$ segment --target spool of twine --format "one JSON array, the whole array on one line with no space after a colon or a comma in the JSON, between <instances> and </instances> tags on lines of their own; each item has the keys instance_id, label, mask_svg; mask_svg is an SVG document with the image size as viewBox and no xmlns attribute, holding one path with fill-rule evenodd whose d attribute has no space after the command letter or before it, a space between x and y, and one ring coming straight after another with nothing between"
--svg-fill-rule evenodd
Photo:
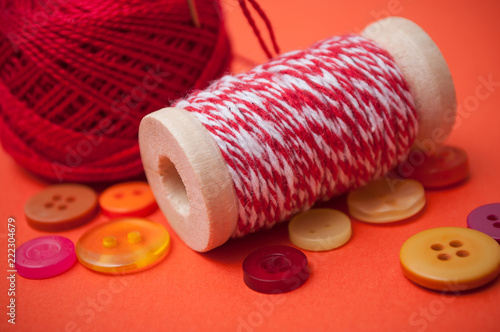
<instances>
[{"instance_id":1,"label":"spool of twine","mask_svg":"<svg viewBox=\"0 0 500 332\"><path fill-rule=\"evenodd\" d=\"M453 125L443 113L455 108L455 94L450 72L438 48L422 29L410 21L399 18L392 18L372 24L362 34L328 38L305 50L285 54L244 74L223 77L204 90L196 92L175 104L175 108L167 108L146 116L141 123L139 137L146 174L160 206L170 224L187 245L198 251L206 251L222 244L230 237L239 237L288 219L296 213L311 208L315 202L328 199L382 176L406 157L416 139L423 140L430 138L433 130L438 127L447 136Z\"/></svg>"},{"instance_id":2,"label":"spool of twine","mask_svg":"<svg viewBox=\"0 0 500 332\"><path fill-rule=\"evenodd\" d=\"M195 4L200 27L194 27L187 0L130 1L102 0L59 0L25 1L0 1L0 136L4 149L24 168L44 178L54 181L92 182L123 180L143 173L137 138L138 126L143 116L154 110L168 105L191 89L202 88L228 68L230 52L218 1L196 0Z\"/></svg>"}]
</instances>

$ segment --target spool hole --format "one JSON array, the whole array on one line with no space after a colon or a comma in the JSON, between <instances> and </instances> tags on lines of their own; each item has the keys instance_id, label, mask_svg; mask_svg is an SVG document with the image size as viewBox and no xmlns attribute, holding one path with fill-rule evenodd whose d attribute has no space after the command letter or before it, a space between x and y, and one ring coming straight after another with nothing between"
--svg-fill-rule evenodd
<instances>
[{"instance_id":1,"label":"spool hole","mask_svg":"<svg viewBox=\"0 0 500 332\"><path fill-rule=\"evenodd\" d=\"M190 207L186 187L174 164L170 160L170 159L162 155L159 160L159 172L165 191L166 196L169 201L174 209L181 215L186 216L189 212Z\"/></svg>"}]
</instances>

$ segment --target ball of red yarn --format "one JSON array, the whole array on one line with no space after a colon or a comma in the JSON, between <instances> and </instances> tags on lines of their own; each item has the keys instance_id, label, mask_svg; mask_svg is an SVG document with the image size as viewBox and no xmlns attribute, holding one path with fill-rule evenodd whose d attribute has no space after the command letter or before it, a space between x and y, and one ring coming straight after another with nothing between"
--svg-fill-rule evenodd
<instances>
[{"instance_id":1,"label":"ball of red yarn","mask_svg":"<svg viewBox=\"0 0 500 332\"><path fill-rule=\"evenodd\" d=\"M194 27L187 0L128 1L122 0L76 0L0 1L0 137L5 150L24 168L46 179L60 181L93 182L123 180L143 173L137 138L138 126L144 115L168 105L191 89L203 87L226 70L230 59L229 43L224 28L218 1L208 0L194 0L201 27Z\"/></svg>"}]
</instances>

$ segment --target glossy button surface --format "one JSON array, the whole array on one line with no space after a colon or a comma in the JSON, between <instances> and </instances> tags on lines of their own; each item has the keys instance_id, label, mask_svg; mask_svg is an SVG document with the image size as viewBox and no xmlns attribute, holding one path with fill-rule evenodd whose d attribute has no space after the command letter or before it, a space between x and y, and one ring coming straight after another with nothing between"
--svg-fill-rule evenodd
<instances>
[{"instance_id":1,"label":"glossy button surface","mask_svg":"<svg viewBox=\"0 0 500 332\"><path fill-rule=\"evenodd\" d=\"M114 185L106 189L99 197L99 203L104 214L105 214L111 217L120 217L124 216L135 217L144 217L154 212L157 208L157 204L153 194L147 183L143 182L129 182Z\"/></svg>"},{"instance_id":2,"label":"glossy button surface","mask_svg":"<svg viewBox=\"0 0 500 332\"><path fill-rule=\"evenodd\" d=\"M398 221L411 217L420 211L425 205L425 192L423 186L416 181L408 179L403 180L387 178L383 178L367 184L367 185L349 193L347 199L348 206L350 215L359 220L372 223L382 223Z\"/></svg>"},{"instance_id":3,"label":"glossy button surface","mask_svg":"<svg viewBox=\"0 0 500 332\"><path fill-rule=\"evenodd\" d=\"M108 222L98 225L91 229L81 236L76 245L76 253L79 260L84 266L96 271L108 273L121 273L134 272L151 266L159 262L165 255L168 251L170 243L170 237L165 227L160 224L141 218L129 217Z\"/></svg>"},{"instance_id":4,"label":"glossy button surface","mask_svg":"<svg viewBox=\"0 0 500 332\"><path fill-rule=\"evenodd\" d=\"M409 279L422 286L431 289L448 291L472 289L483 285L495 279L500 271L500 246L495 240L483 233L472 229L455 227L444 227L423 231L409 238L403 245L400 251L400 261L404 273Z\"/></svg>"},{"instance_id":5,"label":"glossy button surface","mask_svg":"<svg viewBox=\"0 0 500 332\"><path fill-rule=\"evenodd\" d=\"M424 157L424 161L413 169L408 176L418 181L426 188L438 188L450 186L464 181L470 173L468 157L466 152L464 150L457 147L449 146L439 146L433 154Z\"/></svg>"},{"instance_id":6,"label":"glossy button surface","mask_svg":"<svg viewBox=\"0 0 500 332\"><path fill-rule=\"evenodd\" d=\"M73 242L65 237L57 236L46 236L33 239L21 245L16 251L16 265L17 273L23 277L31 279L41 279L53 277L62 274L73 266L76 260L75 249Z\"/></svg>"},{"instance_id":7,"label":"glossy button surface","mask_svg":"<svg viewBox=\"0 0 500 332\"><path fill-rule=\"evenodd\" d=\"M500 244L500 203L494 203L481 206L475 209L468 215L467 220L467 226L472 229L480 231L490 236L494 239Z\"/></svg>"},{"instance_id":8,"label":"glossy button surface","mask_svg":"<svg viewBox=\"0 0 500 332\"><path fill-rule=\"evenodd\" d=\"M71 229L87 223L94 218L98 211L98 197L94 190L86 186L78 184L60 184L50 186L31 197L26 203L24 209L27 220L30 226L38 230L56 232Z\"/></svg>"},{"instance_id":9,"label":"glossy button surface","mask_svg":"<svg viewBox=\"0 0 500 332\"><path fill-rule=\"evenodd\" d=\"M341 212L333 209L314 209L299 214L292 218L288 227L290 241L299 248L312 251L324 251L337 248L345 244L350 238L352 233L351 228L351 222L348 216Z\"/></svg>"},{"instance_id":10,"label":"glossy button surface","mask_svg":"<svg viewBox=\"0 0 500 332\"><path fill-rule=\"evenodd\" d=\"M289 246L271 246L259 249L247 256L243 263L244 281L249 288L261 293L272 294L276 294L288 292L298 288L306 281L309 275L307 258L301 251Z\"/></svg>"}]
</instances>

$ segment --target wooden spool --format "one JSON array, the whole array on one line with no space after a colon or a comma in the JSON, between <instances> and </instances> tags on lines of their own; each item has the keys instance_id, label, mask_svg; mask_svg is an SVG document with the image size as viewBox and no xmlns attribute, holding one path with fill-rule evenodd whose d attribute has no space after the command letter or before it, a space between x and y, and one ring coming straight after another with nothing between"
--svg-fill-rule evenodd
<instances>
[{"instance_id":1,"label":"wooden spool","mask_svg":"<svg viewBox=\"0 0 500 332\"><path fill-rule=\"evenodd\" d=\"M139 140L142 160L149 183L160 207L172 227L180 238L193 250L202 252L210 250L225 243L234 232L238 217L238 204L233 182L219 148L207 130L196 117L185 110L176 108L165 108L148 115L142 120L139 131ZM376 42L390 53L403 74L414 100L419 117L419 129L416 143L432 140L437 128L440 132L440 140L448 136L453 126L450 116L450 110L456 111L456 99L454 86L449 69L439 49L428 35L418 26L407 19L392 17L375 22L364 29L362 35Z\"/></svg>"}]
</instances>

